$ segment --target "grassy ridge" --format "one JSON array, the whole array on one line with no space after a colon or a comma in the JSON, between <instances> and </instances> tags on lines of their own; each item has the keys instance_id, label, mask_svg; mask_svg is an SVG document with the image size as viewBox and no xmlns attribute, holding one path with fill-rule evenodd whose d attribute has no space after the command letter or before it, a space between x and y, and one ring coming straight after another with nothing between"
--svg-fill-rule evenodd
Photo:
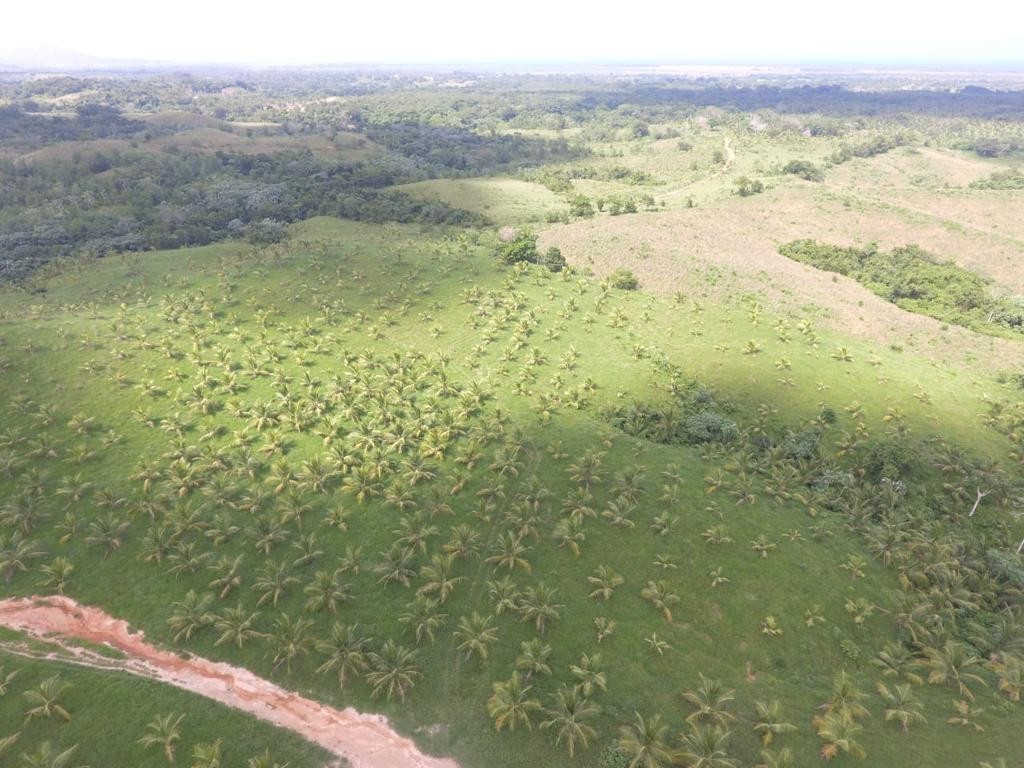
<instances>
[{"instance_id":1,"label":"grassy ridge","mask_svg":"<svg viewBox=\"0 0 1024 768\"><path fill-rule=\"evenodd\" d=\"M407 227L381 229L320 219L296 227L290 243L257 252L234 244L106 262L51 281L44 296L5 296L4 429L23 438L12 450L25 457L47 439L57 458L40 457L0 482L5 497L16 498L32 481L33 467L43 472L42 515L31 536L47 554L9 582L11 593L37 592L42 566L59 554L76 564L67 592L143 627L151 639L174 642L168 619L188 591L209 592L216 561L243 556L240 588L209 606L218 615L241 603L259 631L273 635L280 615L312 620L307 637L324 640L335 621L360 625L379 652L386 637L416 648L411 627L399 620L427 579L421 571L463 525L479 536L480 554L454 563L455 591L436 612L448 615L434 642L420 644L416 664L422 675L404 703L378 696L360 679L340 689L333 674L316 674L325 655L310 645L286 667L275 664L276 644L253 638L239 648L205 626L185 648L244 666L328 702L385 712L426 746L479 766L573 765L546 730L497 734L485 708L494 683L509 679L522 643L539 637L534 624L509 611L493 618L499 636L485 660L464 657L455 629L462 618L495 611L487 583L504 574L488 562L503 535L523 529L529 567L510 571L519 589L555 587L559 615L541 639L552 646L552 675L535 677L531 693L545 705L584 653L601 655L609 689L592 697L603 708L582 764L594 765L635 711L662 712L676 731L690 710L679 697L706 673L738 691L730 753L745 766L759 759L755 702L777 699L798 730L779 739L807 763L822 746L809 721L829 694L834 671L846 667L866 691L880 679L869 659L897 634L892 618L900 582L870 553L845 516L816 501L767 494L760 459L715 446L662 445L628 436L605 421L603 409L636 401L664 405L673 386L692 377L716 391L738 423L776 440L815 421L824 432L821 451L829 457L859 429L874 436L901 422L917 442L939 430L974 456L1006 456L1007 444L980 419L988 383L934 368L925 360L814 329L806 317L769 317L754 301L708 308L694 297L671 302L536 270L500 271L482 246ZM1014 752L1020 712L982 689L984 734L948 727L954 690L934 685L917 691L929 721L902 736L873 697L860 739L876 764L964 765ZM357 453L356 467L371 459L359 436L380 431L393 437L401 424L418 450L388 454L382 484L362 503L343 489L352 471L333 476L321 493L299 477L305 462ZM579 490L573 467L588 451L600 452L601 471L578 557L553 536L566 500ZM426 460L436 479L408 488L414 508L396 495L396 480L429 439L416 431L433 410L456 417L450 448ZM362 547L359 571L342 574L354 597L333 614L304 609L314 571L341 568L349 547ZM288 566L293 582L274 607L254 588L267 562L294 562L300 537L313 532L321 554L312 566ZM424 527L437 527L413 553L409 586L380 583L386 555L420 510ZM629 473L642 474L631 529L602 518ZM65 497L57 493L78 471L94 486L76 509L78 531L62 544ZM591 599L588 578L603 564L626 578L608 603ZM257 517L282 519L287 538L265 555L255 547ZM677 597L671 623L640 594L646 582L662 580ZM159 564L145 561L151 537L162 529L182 529ZM206 535L218 514L230 509L236 534L218 546ZM130 523L116 549L94 527L113 515ZM181 494L169 466L178 458L197 468L195 485ZM141 463L156 468L156 506L150 508L136 473ZM239 470L247 433L263 465L252 478ZM994 512L969 522L951 514L957 525L995 533L1004 516ZM859 597L878 608L859 625L844 604ZM279 494L273 461L283 457L296 474ZM602 616L617 622L615 633L598 644L593 621ZM302 417L323 392L334 426L321 417ZM256 428L252 409L268 402L275 426ZM309 507L299 523L286 512L293 491ZM732 543L709 544L701 533L721 524ZM660 656L645 642L653 633L673 647ZM262 489L262 512L247 511L244 498ZM95 420L81 435L70 425L77 412ZM111 511L100 492L108 488L127 501ZM524 507L541 489L547 492L531 521ZM438 491L453 513L429 515ZM675 519L665 536L652 528L665 513ZM477 383L485 396L477 407L463 404ZM777 638L762 632L768 615L784 630ZM817 606L826 623L808 627L804 617ZM285 441L283 449L262 450L274 431ZM774 546L764 558L751 545L760 537ZM266 374L247 375L251 351ZM80 444L95 453L78 464L72 457ZM193 391L205 368L215 381ZM862 558L859 577L841 566ZM185 558L202 557L192 570L177 567ZM234 394L223 388L231 373L240 385ZM730 582L711 587L716 568ZM869 445L850 454L866 462ZM121 438L103 446L111 428ZM819 421L826 406L837 418ZM287 391L300 406L293 417Z\"/></svg>"}]
</instances>

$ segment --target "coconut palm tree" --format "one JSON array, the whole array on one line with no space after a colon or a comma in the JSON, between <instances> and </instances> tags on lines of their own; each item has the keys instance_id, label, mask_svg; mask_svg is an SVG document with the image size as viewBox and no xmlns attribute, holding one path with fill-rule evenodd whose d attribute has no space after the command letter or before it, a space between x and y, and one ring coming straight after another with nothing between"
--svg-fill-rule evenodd
<instances>
[{"instance_id":1,"label":"coconut palm tree","mask_svg":"<svg viewBox=\"0 0 1024 768\"><path fill-rule=\"evenodd\" d=\"M341 570L330 571L322 570L316 572L311 583L305 586L303 591L307 598L305 604L305 610L316 613L327 609L331 614L336 613L339 606L353 598L351 586L340 582Z\"/></svg>"},{"instance_id":2,"label":"coconut palm tree","mask_svg":"<svg viewBox=\"0 0 1024 768\"><path fill-rule=\"evenodd\" d=\"M532 730L531 714L541 709L540 701L527 696L532 687L524 684L518 672L514 671L508 681L498 681L493 683L492 688L493 692L487 703L487 712L494 721L496 730L501 731L506 727L513 732L520 724Z\"/></svg>"},{"instance_id":3,"label":"coconut palm tree","mask_svg":"<svg viewBox=\"0 0 1024 768\"><path fill-rule=\"evenodd\" d=\"M33 753L22 753L22 767L27 768L72 768L71 761L78 745L74 745L68 749L61 751L54 747L50 741L46 740L39 745ZM85 765L78 768L87 768Z\"/></svg>"},{"instance_id":4,"label":"coconut palm tree","mask_svg":"<svg viewBox=\"0 0 1024 768\"><path fill-rule=\"evenodd\" d=\"M728 758L725 748L725 744L730 736L730 732L717 725L698 725L690 722L688 730L679 736L682 746L680 756L688 768L736 768L736 762Z\"/></svg>"},{"instance_id":5,"label":"coconut palm tree","mask_svg":"<svg viewBox=\"0 0 1024 768\"><path fill-rule=\"evenodd\" d=\"M549 675L553 672L547 662L552 652L552 648L537 637L529 641L521 642L521 653L517 656L515 664L517 670L522 670L525 681L529 681L535 674Z\"/></svg>"},{"instance_id":6,"label":"coconut palm tree","mask_svg":"<svg viewBox=\"0 0 1024 768\"><path fill-rule=\"evenodd\" d=\"M589 698L598 690L603 692L607 690L607 680L606 675L601 669L601 655L596 653L588 655L584 653L581 657L579 664L571 665L570 672L577 681L575 686L585 698Z\"/></svg>"},{"instance_id":7,"label":"coconut palm tree","mask_svg":"<svg viewBox=\"0 0 1024 768\"><path fill-rule=\"evenodd\" d=\"M313 625L312 621L308 619L293 619L287 614L283 613L275 620L274 631L267 637L273 652L273 668L277 669L283 663L286 667L286 671L290 674L290 665L293 659L308 653L313 644L313 640L309 633Z\"/></svg>"},{"instance_id":8,"label":"coconut palm tree","mask_svg":"<svg viewBox=\"0 0 1024 768\"><path fill-rule=\"evenodd\" d=\"M316 650L328 657L317 669L317 673L335 670L338 677L339 688L344 689L346 680L351 676L362 674L369 668L370 654L366 649L372 638L364 637L359 633L358 623L348 626L335 622L328 639L316 642Z\"/></svg>"},{"instance_id":9,"label":"coconut palm tree","mask_svg":"<svg viewBox=\"0 0 1024 768\"><path fill-rule=\"evenodd\" d=\"M719 680L706 677L703 673L699 673L700 684L696 690L683 693L683 699L693 706L695 710L685 719L688 723L700 725L704 724L725 727L735 719L735 715L728 711L728 707L735 699L735 691L724 687Z\"/></svg>"},{"instance_id":10,"label":"coconut palm tree","mask_svg":"<svg viewBox=\"0 0 1024 768\"><path fill-rule=\"evenodd\" d=\"M209 567L216 572L216 577L208 584L209 588L217 591L220 599L224 599L231 591L240 588L242 582L241 567L244 557L240 555L233 559L225 555L218 559L218 561Z\"/></svg>"},{"instance_id":11,"label":"coconut palm tree","mask_svg":"<svg viewBox=\"0 0 1024 768\"><path fill-rule=\"evenodd\" d=\"M192 757L192 768L222 768L223 761L222 754L222 739L218 739L211 743L201 743L194 746Z\"/></svg>"},{"instance_id":12,"label":"coconut palm tree","mask_svg":"<svg viewBox=\"0 0 1024 768\"><path fill-rule=\"evenodd\" d=\"M608 566L602 565L595 570L595 575L587 577L587 581L594 589L590 592L589 597L594 598L600 598L606 601L610 599L615 589L624 583L624 578L612 571Z\"/></svg>"},{"instance_id":13,"label":"coconut palm tree","mask_svg":"<svg viewBox=\"0 0 1024 768\"><path fill-rule=\"evenodd\" d=\"M948 640L940 648L924 647L925 663L929 670L928 682L932 684L943 684L957 687L961 695L972 702L975 696L967 684L972 683L987 685L984 679L970 670L981 665L984 660L969 653L966 645L958 641Z\"/></svg>"},{"instance_id":14,"label":"coconut palm tree","mask_svg":"<svg viewBox=\"0 0 1024 768\"><path fill-rule=\"evenodd\" d=\"M620 727L619 747L629 760L628 768L665 768L676 762L677 755L668 745L668 727L662 723L661 714L656 714L646 719L637 711L634 725Z\"/></svg>"},{"instance_id":15,"label":"coconut palm tree","mask_svg":"<svg viewBox=\"0 0 1024 768\"><path fill-rule=\"evenodd\" d=\"M855 738L862 728L852 720L844 716L837 711L831 711L822 716L816 717L813 721L819 737L825 742L820 752L823 759L830 760L843 753L860 758L864 758L866 754L863 748Z\"/></svg>"},{"instance_id":16,"label":"coconut palm tree","mask_svg":"<svg viewBox=\"0 0 1024 768\"><path fill-rule=\"evenodd\" d=\"M454 590L456 585L466 578L462 576L453 576L455 554L442 555L436 554L431 557L431 563L420 568L420 576L426 581L417 591L417 595L437 595L440 603L443 604Z\"/></svg>"},{"instance_id":17,"label":"coconut palm tree","mask_svg":"<svg viewBox=\"0 0 1024 768\"><path fill-rule=\"evenodd\" d=\"M158 715L146 725L147 731L139 740L146 748L155 745L161 747L169 764L173 764L175 760L175 753L176 743L181 739L180 725L185 716L184 714L171 713L163 716Z\"/></svg>"},{"instance_id":18,"label":"coconut palm tree","mask_svg":"<svg viewBox=\"0 0 1024 768\"><path fill-rule=\"evenodd\" d=\"M416 651L405 647L389 639L382 645L380 652L370 653L370 670L365 677L372 688L372 696L377 697L383 692L389 701L396 693L403 702L407 694L415 684L416 680L422 676L422 672L416 663Z\"/></svg>"},{"instance_id":19,"label":"coconut palm tree","mask_svg":"<svg viewBox=\"0 0 1024 768\"><path fill-rule=\"evenodd\" d=\"M23 695L30 707L24 712L26 722L38 718L47 718L58 717L66 721L71 721L71 715L61 704L60 699L72 685L60 679L59 673L47 678L34 688L25 691Z\"/></svg>"},{"instance_id":20,"label":"coconut palm tree","mask_svg":"<svg viewBox=\"0 0 1024 768\"><path fill-rule=\"evenodd\" d=\"M283 562L279 563L268 561L258 575L253 586L261 595L257 602L257 608L269 602L273 607L277 607L280 598L284 596L292 586L300 582L299 578L288 575L289 565Z\"/></svg>"},{"instance_id":21,"label":"coconut palm tree","mask_svg":"<svg viewBox=\"0 0 1024 768\"><path fill-rule=\"evenodd\" d=\"M795 730L796 726L782 720L780 711L782 706L778 700L774 700L769 703L759 701L755 702L758 718L753 727L760 736L763 747L768 747L777 735Z\"/></svg>"},{"instance_id":22,"label":"coconut palm tree","mask_svg":"<svg viewBox=\"0 0 1024 768\"><path fill-rule=\"evenodd\" d=\"M489 656L489 646L498 640L498 630L493 625L493 616L482 616L475 611L469 617L463 616L459 621L457 629L453 633L455 639L459 641L457 649L465 653L465 659L469 660L474 654L478 656L481 664Z\"/></svg>"},{"instance_id":23,"label":"coconut palm tree","mask_svg":"<svg viewBox=\"0 0 1024 768\"><path fill-rule=\"evenodd\" d=\"M680 598L676 594L672 592L665 581L648 581L641 591L641 596L650 602L661 612L667 622L671 624L673 619L670 606L679 602Z\"/></svg>"},{"instance_id":24,"label":"coconut palm tree","mask_svg":"<svg viewBox=\"0 0 1024 768\"><path fill-rule=\"evenodd\" d=\"M524 591L519 603L518 609L524 621L533 621L537 632L543 636L549 622L560 617L558 609L564 606L552 602L557 589L548 587L541 583L534 587L529 587Z\"/></svg>"},{"instance_id":25,"label":"coconut palm tree","mask_svg":"<svg viewBox=\"0 0 1024 768\"><path fill-rule=\"evenodd\" d=\"M213 600L213 595L205 594L200 597L194 590L189 590L184 599L173 604L172 613L168 620L171 628L175 633L174 642L191 639L192 635L213 623L215 616L208 609Z\"/></svg>"},{"instance_id":26,"label":"coconut palm tree","mask_svg":"<svg viewBox=\"0 0 1024 768\"><path fill-rule=\"evenodd\" d=\"M235 643L240 649L250 639L264 636L262 633L253 628L259 616L259 612L247 613L240 603L236 608L229 608L220 616L215 615L213 623L216 630L221 633L219 638L215 641L215 646L230 642Z\"/></svg>"},{"instance_id":27,"label":"coconut palm tree","mask_svg":"<svg viewBox=\"0 0 1024 768\"><path fill-rule=\"evenodd\" d=\"M507 568L510 572L517 568L521 568L529 573L532 569L526 555L530 548L521 542L521 537L506 532L500 535L492 550L494 554L485 561L493 564L495 569Z\"/></svg>"},{"instance_id":28,"label":"coconut palm tree","mask_svg":"<svg viewBox=\"0 0 1024 768\"><path fill-rule=\"evenodd\" d=\"M596 736L598 732L586 722L600 714L600 708L588 701L587 697L580 692L578 688L562 685L552 696L552 706L543 709L548 718L539 723L542 730L552 729L555 735L555 745L565 744L570 757L574 757L577 747L587 748L590 740Z\"/></svg>"},{"instance_id":29,"label":"coconut palm tree","mask_svg":"<svg viewBox=\"0 0 1024 768\"><path fill-rule=\"evenodd\" d=\"M447 614L437 612L439 601L418 593L413 601L407 605L405 612L399 616L399 622L410 626L414 631L416 644L419 645L426 639L433 643L435 639L435 632L446 624Z\"/></svg>"},{"instance_id":30,"label":"coconut palm tree","mask_svg":"<svg viewBox=\"0 0 1024 768\"><path fill-rule=\"evenodd\" d=\"M899 723L903 732L908 733L911 722L928 722L922 712L923 704L913 695L910 684L894 685L892 691L882 683L878 683L876 687L879 694L885 702L885 721L894 720Z\"/></svg>"},{"instance_id":31,"label":"coconut palm tree","mask_svg":"<svg viewBox=\"0 0 1024 768\"><path fill-rule=\"evenodd\" d=\"M500 578L488 581L488 593L493 604L496 615L501 615L507 612L518 612L522 594L510 576L504 576Z\"/></svg>"}]
</instances>

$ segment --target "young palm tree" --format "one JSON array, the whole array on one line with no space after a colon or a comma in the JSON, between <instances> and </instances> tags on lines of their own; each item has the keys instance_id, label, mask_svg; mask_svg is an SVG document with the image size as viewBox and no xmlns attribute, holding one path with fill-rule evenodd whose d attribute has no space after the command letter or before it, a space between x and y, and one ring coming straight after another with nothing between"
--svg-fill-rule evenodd
<instances>
[{"instance_id":1,"label":"young palm tree","mask_svg":"<svg viewBox=\"0 0 1024 768\"><path fill-rule=\"evenodd\" d=\"M508 612L515 612L519 610L520 599L522 595L514 581L507 575L500 578L488 581L488 594L494 606L496 616Z\"/></svg>"},{"instance_id":2,"label":"young palm tree","mask_svg":"<svg viewBox=\"0 0 1024 768\"><path fill-rule=\"evenodd\" d=\"M972 702L975 696L966 683L987 684L985 680L970 670L981 665L983 661L980 657L970 655L965 644L947 639L941 648L927 647L923 649L926 665L929 669L928 682L932 684L943 684L957 687L961 695Z\"/></svg>"},{"instance_id":3,"label":"young palm tree","mask_svg":"<svg viewBox=\"0 0 1024 768\"><path fill-rule=\"evenodd\" d=\"M372 639L360 635L357 623L349 626L335 622L328 639L316 642L316 649L319 653L326 654L327 658L317 669L317 673L336 670L340 689L344 689L346 680L351 676L362 674L369 668L370 655L367 648Z\"/></svg>"},{"instance_id":4,"label":"young palm tree","mask_svg":"<svg viewBox=\"0 0 1024 768\"><path fill-rule=\"evenodd\" d=\"M523 621L533 621L537 632L543 636L549 622L560 617L558 610L562 605L553 603L554 596L558 589L548 587L541 583L536 587L528 587L524 592L519 602L519 610Z\"/></svg>"},{"instance_id":5,"label":"young palm tree","mask_svg":"<svg viewBox=\"0 0 1024 768\"><path fill-rule=\"evenodd\" d=\"M552 706L543 710L548 718L540 723L541 729L552 729L555 734L555 744L558 745L564 742L570 757L574 757L577 746L587 748L590 740L596 736L598 732L586 722L600 714L600 708L589 702L587 698L578 688L562 685L552 696Z\"/></svg>"},{"instance_id":6,"label":"young palm tree","mask_svg":"<svg viewBox=\"0 0 1024 768\"><path fill-rule=\"evenodd\" d=\"M618 745L630 761L627 768L665 768L675 763L677 756L667 743L669 727L662 723L660 714L656 714L646 719L636 711L636 723L621 727Z\"/></svg>"},{"instance_id":7,"label":"young palm tree","mask_svg":"<svg viewBox=\"0 0 1024 768\"><path fill-rule=\"evenodd\" d=\"M796 726L782 720L780 712L781 706L780 701L774 700L768 704L760 701L755 702L758 718L754 725L754 729L760 736L763 747L769 746L777 735L795 730Z\"/></svg>"},{"instance_id":8,"label":"young palm tree","mask_svg":"<svg viewBox=\"0 0 1024 768\"><path fill-rule=\"evenodd\" d=\"M197 744L193 749L192 762L192 768L222 768L223 763L222 752L222 740L218 739L214 742Z\"/></svg>"},{"instance_id":9,"label":"young palm tree","mask_svg":"<svg viewBox=\"0 0 1024 768\"><path fill-rule=\"evenodd\" d=\"M487 703L487 712L494 720L496 730L501 731L506 727L513 732L519 724L532 730L531 714L541 709L540 701L527 696L533 686L525 685L516 670L508 681L494 682L492 686L493 692Z\"/></svg>"},{"instance_id":10,"label":"young palm tree","mask_svg":"<svg viewBox=\"0 0 1024 768\"><path fill-rule=\"evenodd\" d=\"M709 724L717 726L726 727L735 717L727 708L735 699L735 691L731 689L726 689L719 680L709 678L699 672L700 684L696 690L683 693L683 698L696 709L686 719L687 723L698 724Z\"/></svg>"},{"instance_id":11,"label":"young palm tree","mask_svg":"<svg viewBox=\"0 0 1024 768\"><path fill-rule=\"evenodd\" d=\"M511 571L518 567L529 573L532 569L530 564L526 557L529 547L522 543L520 537L507 532L500 535L493 549L494 554L485 561L494 564L495 571L503 567Z\"/></svg>"},{"instance_id":12,"label":"young palm tree","mask_svg":"<svg viewBox=\"0 0 1024 768\"><path fill-rule=\"evenodd\" d=\"M51 742L49 740L42 742L33 753L22 753L22 761L21 765L25 768L72 768L71 761L78 745L74 745L67 750L61 751L53 747ZM85 765L77 768L87 768Z\"/></svg>"},{"instance_id":13,"label":"young palm tree","mask_svg":"<svg viewBox=\"0 0 1024 768\"><path fill-rule=\"evenodd\" d=\"M822 716L816 717L813 721L819 737L825 742L820 752L823 759L830 760L843 753L860 758L864 758L866 753L854 737L863 729L853 721L843 716L838 711L831 711Z\"/></svg>"},{"instance_id":14,"label":"young palm tree","mask_svg":"<svg viewBox=\"0 0 1024 768\"><path fill-rule=\"evenodd\" d=\"M53 589L58 594L63 595L67 586L68 580L75 569L73 564L66 558L62 556L58 556L50 564L40 567L44 577L38 582L38 586L49 589Z\"/></svg>"},{"instance_id":15,"label":"young palm tree","mask_svg":"<svg viewBox=\"0 0 1024 768\"><path fill-rule=\"evenodd\" d=\"M641 591L641 596L653 604L663 615L666 621L671 624L673 619L670 606L679 602L680 598L674 593L670 589L666 582L662 581L648 581Z\"/></svg>"},{"instance_id":16,"label":"young palm tree","mask_svg":"<svg viewBox=\"0 0 1024 768\"><path fill-rule=\"evenodd\" d=\"M383 692L389 701L396 693L403 702L408 692L415 684L416 680L422 676L422 672L416 663L416 651L400 645L389 639L384 643L379 652L370 654L371 668L365 677L372 688L372 694L375 698Z\"/></svg>"},{"instance_id":17,"label":"young palm tree","mask_svg":"<svg viewBox=\"0 0 1024 768\"><path fill-rule=\"evenodd\" d=\"M213 595L205 594L201 597L193 590L189 590L184 600L173 604L172 613L168 621L174 634L174 642L191 639L192 635L213 623L215 616L208 610L213 600Z\"/></svg>"},{"instance_id":18,"label":"young palm tree","mask_svg":"<svg viewBox=\"0 0 1024 768\"><path fill-rule=\"evenodd\" d=\"M587 577L587 581L594 589L590 592L589 597L594 598L600 598L606 601L610 599L615 589L624 583L624 578L612 571L608 566L602 565L595 570L595 575Z\"/></svg>"},{"instance_id":19,"label":"young palm tree","mask_svg":"<svg viewBox=\"0 0 1024 768\"><path fill-rule=\"evenodd\" d=\"M175 753L176 743L181 739L180 725L185 716L184 714L178 715L173 713L162 716L157 716L147 724L147 732L138 740L147 748L155 745L161 747L169 764L173 764L175 760Z\"/></svg>"},{"instance_id":20,"label":"young palm tree","mask_svg":"<svg viewBox=\"0 0 1024 768\"><path fill-rule=\"evenodd\" d=\"M342 604L352 599L352 591L351 586L340 582L341 571L337 569L333 572L322 570L316 572L311 583L305 586L303 591L307 598L305 604L305 610L315 613L327 610L334 615Z\"/></svg>"},{"instance_id":21,"label":"young palm tree","mask_svg":"<svg viewBox=\"0 0 1024 768\"><path fill-rule=\"evenodd\" d=\"M217 575L209 584L209 588L217 591L220 599L224 599L232 591L239 588L242 582L241 571L243 556L240 555L233 559L225 555L220 558L216 563L209 567L215 571Z\"/></svg>"},{"instance_id":22,"label":"young palm tree","mask_svg":"<svg viewBox=\"0 0 1024 768\"><path fill-rule=\"evenodd\" d=\"M728 758L725 748L725 744L731 733L719 726L699 725L691 723L687 731L679 736L682 746L681 757L689 768L737 768L736 762Z\"/></svg>"},{"instance_id":23,"label":"young palm tree","mask_svg":"<svg viewBox=\"0 0 1024 768\"><path fill-rule=\"evenodd\" d=\"M288 575L289 566L285 563L277 563L268 561L254 582L254 588L261 593L256 607L260 607L269 602L272 606L276 607L281 597L285 595L291 586L298 584L300 580L296 577Z\"/></svg>"},{"instance_id":24,"label":"young palm tree","mask_svg":"<svg viewBox=\"0 0 1024 768\"><path fill-rule=\"evenodd\" d=\"M431 557L431 563L420 568L420 576L426 581L417 591L417 595L427 595L436 594L441 604L445 602L459 582L464 580L465 576L453 576L455 554L442 555L436 554Z\"/></svg>"},{"instance_id":25,"label":"young palm tree","mask_svg":"<svg viewBox=\"0 0 1024 768\"><path fill-rule=\"evenodd\" d=\"M399 622L410 626L414 631L417 646L427 639L432 643L435 639L435 632L446 624L447 614L437 612L439 601L418 593L413 601L407 605L406 611L399 616Z\"/></svg>"},{"instance_id":26,"label":"young palm tree","mask_svg":"<svg viewBox=\"0 0 1024 768\"><path fill-rule=\"evenodd\" d=\"M922 712L923 704L913 695L910 684L894 685L892 691L882 683L878 683L876 687L879 694L886 703L885 716L886 721L894 720L899 723L903 733L909 732L909 725L914 722L928 722Z\"/></svg>"},{"instance_id":27,"label":"young palm tree","mask_svg":"<svg viewBox=\"0 0 1024 768\"><path fill-rule=\"evenodd\" d=\"M601 669L601 655L596 653L590 655L582 654L579 664L570 666L570 672L577 681L575 686L585 698L590 698L596 690L607 691L607 680L606 675Z\"/></svg>"},{"instance_id":28,"label":"young palm tree","mask_svg":"<svg viewBox=\"0 0 1024 768\"><path fill-rule=\"evenodd\" d=\"M44 717L49 718L56 716L66 721L71 721L71 714L60 704L60 699L71 686L69 683L62 681L59 674L50 677L41 682L37 687L24 691L23 696L31 706L25 711L26 721Z\"/></svg>"},{"instance_id":29,"label":"young palm tree","mask_svg":"<svg viewBox=\"0 0 1024 768\"><path fill-rule=\"evenodd\" d=\"M245 642L256 637L263 637L262 633L253 628L260 612L246 613L241 604L235 608L229 608L220 616L215 616L213 624L216 630L221 633L214 645L219 645L229 642L235 643L241 649Z\"/></svg>"},{"instance_id":30,"label":"young palm tree","mask_svg":"<svg viewBox=\"0 0 1024 768\"><path fill-rule=\"evenodd\" d=\"M544 675L549 675L553 672L547 662L552 652L551 646L544 643L538 638L521 643L521 650L515 662L516 669L523 671L525 681L529 681L535 674Z\"/></svg>"},{"instance_id":31,"label":"young palm tree","mask_svg":"<svg viewBox=\"0 0 1024 768\"><path fill-rule=\"evenodd\" d=\"M281 614L275 622L274 630L268 638L273 654L273 668L277 669L282 663L286 666L286 670L290 675L290 665L293 659L301 655L306 655L313 644L313 638L308 634L313 625L312 621L308 619L293 619L287 614Z\"/></svg>"},{"instance_id":32,"label":"young palm tree","mask_svg":"<svg viewBox=\"0 0 1024 768\"><path fill-rule=\"evenodd\" d=\"M475 611L469 617L463 616L459 621L457 629L453 633L455 639L459 641L457 649L465 653L465 659L469 660L474 654L478 655L481 665L489 654L489 646L498 640L498 629L492 626L493 616L482 616Z\"/></svg>"}]
</instances>

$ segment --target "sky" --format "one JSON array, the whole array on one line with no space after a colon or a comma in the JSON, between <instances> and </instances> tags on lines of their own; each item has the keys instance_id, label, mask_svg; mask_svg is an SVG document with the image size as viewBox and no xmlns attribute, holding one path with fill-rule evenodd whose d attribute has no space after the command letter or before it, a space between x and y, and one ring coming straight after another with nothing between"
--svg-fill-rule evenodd
<instances>
[{"instance_id":1,"label":"sky","mask_svg":"<svg viewBox=\"0 0 1024 768\"><path fill-rule=\"evenodd\" d=\"M628 63L926 63L1024 64L1024 2L1011 0L962 2L907 0L774 0L663 1L561 0L291 0L268 3L263 0L177 0L165 4L131 0L11 0L0 17L0 57L31 49L66 49L101 57L201 63L295 64L340 63L474 63L549 62Z\"/></svg>"}]
</instances>

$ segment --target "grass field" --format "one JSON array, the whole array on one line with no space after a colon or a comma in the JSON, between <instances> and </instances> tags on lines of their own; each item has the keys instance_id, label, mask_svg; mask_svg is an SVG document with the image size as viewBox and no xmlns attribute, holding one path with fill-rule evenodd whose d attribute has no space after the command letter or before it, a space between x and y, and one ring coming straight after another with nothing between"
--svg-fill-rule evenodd
<instances>
[{"instance_id":1,"label":"grass field","mask_svg":"<svg viewBox=\"0 0 1024 768\"><path fill-rule=\"evenodd\" d=\"M319 219L295 227L290 242L259 251L237 244L104 260L53 279L44 294L3 296L5 454L14 460L11 477L0 480L8 524L26 519L16 500L29 499L29 537L43 553L6 584L11 595L46 591L43 567L60 555L75 565L65 592L142 627L150 639L174 644L172 619L190 590L209 595L210 620L181 648L239 664L325 702L385 713L429 751L454 755L466 766L598 765L635 713L661 713L675 732L692 709L680 696L707 675L736 690L729 754L746 766L759 760L755 702L777 700L796 730L777 739L805 765L823 746L810 723L842 668L871 696L858 736L873 765L967 765L1016 753L1020 712L994 689L975 685L982 733L948 725L958 693L940 684L915 689L928 721L903 734L884 718L872 657L897 635L900 583L824 498L766 491L773 481L767 459L721 447L659 444L612 429L603 410L635 402L664 403L680 374L712 389L732 419L774 437L819 423L822 461L855 431L880 436L898 420L918 442L936 435L975 456L1007 460L1011 444L984 424L985 400L1001 393L990 375L934 365L929 349L898 350L829 329L813 310L799 317L776 313L750 299L707 303L696 286L678 302L666 296L604 290L594 281L529 269L509 272L494 265L486 247L410 227L379 227ZM599 708L589 748L571 760L547 728L497 733L486 709L493 685L509 679L525 641L551 645L550 675L535 674L530 695L549 708L560 684L573 684L583 654L599 654L608 685L590 695ZM359 626L387 669L382 644L387 637L415 651L416 680L405 701L377 695L358 674L341 689L318 647L336 622ZM600 455L600 470L570 539L556 530L580 492L579 465L590 451ZM416 642L415 592L440 601L434 567L445 567L451 595L426 609L435 637ZM319 571L349 588L336 613L309 607ZM994 509L968 521L966 507L943 521L994 538L1009 518ZM266 636L216 644L238 606ZM286 669L281 658L282 617L308 622ZM608 602L588 597L600 565L625 577ZM640 593L648 582L664 582L673 621ZM511 609L492 594L502 575L512 579ZM497 639L468 626L475 612L489 618ZM844 605L859 598L870 607L860 624ZM614 620L615 632L598 643L594 621ZM702 534L719 525L732 543L710 544ZM462 650L471 635L487 650L486 660ZM827 405L837 414L835 423L816 421ZM501 566L510 539L522 550ZM549 618L542 635L536 622L538 610ZM770 615L783 634L766 635ZM654 651L653 634L672 648ZM801 318L820 328L797 331Z\"/></svg>"},{"instance_id":2,"label":"grass field","mask_svg":"<svg viewBox=\"0 0 1024 768\"><path fill-rule=\"evenodd\" d=\"M552 192L538 184L507 178L472 178L468 179L437 179L402 185L395 188L416 197L440 200L454 207L480 214L490 221L501 224L519 224L544 222L549 212L559 212L565 207L563 201Z\"/></svg>"}]
</instances>

